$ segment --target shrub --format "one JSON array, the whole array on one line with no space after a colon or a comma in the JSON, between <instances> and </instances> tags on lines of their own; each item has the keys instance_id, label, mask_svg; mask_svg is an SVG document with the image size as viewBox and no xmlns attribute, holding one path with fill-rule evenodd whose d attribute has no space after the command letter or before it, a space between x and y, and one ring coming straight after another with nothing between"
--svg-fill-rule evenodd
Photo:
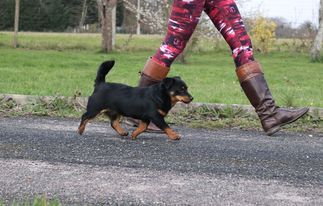
<instances>
[{"instance_id":1,"label":"shrub","mask_svg":"<svg viewBox=\"0 0 323 206\"><path fill-rule=\"evenodd\" d=\"M270 50L270 46L274 44L276 40L275 31L277 25L274 22L263 17L257 17L252 23L252 28L251 32L250 32L253 39L254 45L254 46L259 52L267 54Z\"/></svg>"}]
</instances>

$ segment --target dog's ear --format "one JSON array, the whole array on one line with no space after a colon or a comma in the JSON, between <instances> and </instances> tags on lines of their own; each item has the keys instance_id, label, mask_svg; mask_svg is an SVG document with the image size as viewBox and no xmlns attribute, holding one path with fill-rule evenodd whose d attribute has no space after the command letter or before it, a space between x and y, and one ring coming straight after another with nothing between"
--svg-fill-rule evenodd
<instances>
[{"instance_id":1,"label":"dog's ear","mask_svg":"<svg viewBox=\"0 0 323 206\"><path fill-rule=\"evenodd\" d=\"M174 76L176 77L172 77L180 80L181 80L180 76Z\"/></svg>"},{"instance_id":2,"label":"dog's ear","mask_svg":"<svg viewBox=\"0 0 323 206\"><path fill-rule=\"evenodd\" d=\"M175 80L172 78L164 78L162 82L162 83L167 90L169 90L173 84Z\"/></svg>"}]
</instances>

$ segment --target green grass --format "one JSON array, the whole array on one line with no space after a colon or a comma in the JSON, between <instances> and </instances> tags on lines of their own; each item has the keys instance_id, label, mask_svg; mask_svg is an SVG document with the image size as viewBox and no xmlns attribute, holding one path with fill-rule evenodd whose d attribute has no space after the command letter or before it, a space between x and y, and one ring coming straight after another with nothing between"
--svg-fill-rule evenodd
<instances>
[{"instance_id":1,"label":"green grass","mask_svg":"<svg viewBox=\"0 0 323 206\"><path fill-rule=\"evenodd\" d=\"M167 115L166 120L169 124L181 125L187 127L212 129L225 128L239 128L245 130L261 130L261 125L259 119L248 112L239 107L235 108L231 107L224 108L210 107L205 105L197 108L185 108L173 110ZM73 118L79 119L84 111L84 106L82 102L74 98L66 98L59 96L61 97L47 98L42 98L36 99L25 105L19 105L12 99L0 97L0 117L5 116L9 117L14 116L51 116ZM318 114L312 113L311 115L307 115L291 125L285 126L283 130L292 131L305 131L317 133L323 133L323 122ZM108 121L108 119L103 115L98 118L99 121Z\"/></svg>"},{"instance_id":2,"label":"green grass","mask_svg":"<svg viewBox=\"0 0 323 206\"><path fill-rule=\"evenodd\" d=\"M60 200L54 199L55 200L50 200L44 195L40 196L38 196L31 200L30 199L20 200L17 201L17 200L12 201L9 205L14 206L58 206L63 205L58 201ZM4 206L6 204L3 204L0 200L0 206Z\"/></svg>"},{"instance_id":3,"label":"green grass","mask_svg":"<svg viewBox=\"0 0 323 206\"><path fill-rule=\"evenodd\" d=\"M225 128L239 128L243 130L255 130L262 131L262 127L260 122L258 118L238 107L238 108L229 107L220 109L206 106L201 106L203 107L182 109L170 112L170 113L167 117L167 122L178 125L182 125L187 127L200 128L212 129ZM323 133L323 122L318 115L306 115L297 121L292 124L284 126L285 131L301 132L308 131L306 132Z\"/></svg>"},{"instance_id":4,"label":"green grass","mask_svg":"<svg viewBox=\"0 0 323 206\"><path fill-rule=\"evenodd\" d=\"M1 32L0 37L0 93L7 93L39 95L55 95L72 96L80 91L83 97L90 95L93 89L93 83L98 65L103 61L109 59L116 59L116 66L107 77L108 81L119 82L135 86L139 78L138 72L144 65L148 57L154 53L161 41L161 36L133 36L129 42L127 35L117 35L117 50L109 54L99 52L100 34L71 34L49 33L20 33L20 49L11 49L11 33ZM194 97L196 102L201 102L235 104L249 104L241 89L236 77L233 62L229 51L224 42L218 49L205 43L200 46L199 53L192 52L188 54L188 64L173 63L170 76L180 75L187 83L190 91ZM279 105L288 106L312 106L323 107L323 68L323 63L310 63L308 54L299 52L275 51L266 56L255 53L256 58L262 63L265 74L272 93Z\"/></svg>"}]
</instances>

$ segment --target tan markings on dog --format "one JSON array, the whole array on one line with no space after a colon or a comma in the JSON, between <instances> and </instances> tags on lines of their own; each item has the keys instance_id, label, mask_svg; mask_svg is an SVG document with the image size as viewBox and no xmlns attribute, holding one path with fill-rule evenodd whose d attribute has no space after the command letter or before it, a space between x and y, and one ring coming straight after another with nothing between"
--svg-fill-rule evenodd
<instances>
[{"instance_id":1,"label":"tan markings on dog","mask_svg":"<svg viewBox=\"0 0 323 206\"><path fill-rule=\"evenodd\" d=\"M111 122L112 129L113 128L119 135L123 136L127 136L128 134L128 132L127 132L122 128L120 124L120 120L121 116L118 116L118 118Z\"/></svg>"},{"instance_id":2,"label":"tan markings on dog","mask_svg":"<svg viewBox=\"0 0 323 206\"><path fill-rule=\"evenodd\" d=\"M190 100L191 99L187 96L181 96L178 95L174 97L179 101L185 102L189 102Z\"/></svg>"},{"instance_id":3,"label":"tan markings on dog","mask_svg":"<svg viewBox=\"0 0 323 206\"><path fill-rule=\"evenodd\" d=\"M170 128L169 127L163 130L165 131L165 132L169 138L169 139L174 140L179 140L180 138L180 136Z\"/></svg>"},{"instance_id":4,"label":"tan markings on dog","mask_svg":"<svg viewBox=\"0 0 323 206\"><path fill-rule=\"evenodd\" d=\"M171 96L171 103L172 107L178 102L178 98L177 100L176 96Z\"/></svg>"},{"instance_id":5,"label":"tan markings on dog","mask_svg":"<svg viewBox=\"0 0 323 206\"><path fill-rule=\"evenodd\" d=\"M137 136L146 130L148 125L146 125L148 124L142 121L140 121L139 125L135 131L131 134L131 139L134 140L138 137Z\"/></svg>"},{"instance_id":6,"label":"tan markings on dog","mask_svg":"<svg viewBox=\"0 0 323 206\"><path fill-rule=\"evenodd\" d=\"M101 114L106 112L110 110L109 109L105 109L101 111L100 110L100 114L99 112L94 118L83 120L85 121L81 122L78 128L78 131L77 132L81 135L83 134L86 126L88 122L89 122L94 119L98 116L101 115Z\"/></svg>"},{"instance_id":7,"label":"tan markings on dog","mask_svg":"<svg viewBox=\"0 0 323 206\"><path fill-rule=\"evenodd\" d=\"M182 102L190 102L190 98L187 96L181 96L177 95L175 96L171 96L171 103L173 107L177 102L181 101Z\"/></svg>"},{"instance_id":8,"label":"tan markings on dog","mask_svg":"<svg viewBox=\"0 0 323 206\"><path fill-rule=\"evenodd\" d=\"M91 120L88 119L82 122L81 123L79 126L78 131L77 132L81 135L82 135L85 129L86 124Z\"/></svg>"},{"instance_id":9,"label":"tan markings on dog","mask_svg":"<svg viewBox=\"0 0 323 206\"><path fill-rule=\"evenodd\" d=\"M167 114L167 113L159 109L157 110L159 114L161 114L164 118Z\"/></svg>"}]
</instances>

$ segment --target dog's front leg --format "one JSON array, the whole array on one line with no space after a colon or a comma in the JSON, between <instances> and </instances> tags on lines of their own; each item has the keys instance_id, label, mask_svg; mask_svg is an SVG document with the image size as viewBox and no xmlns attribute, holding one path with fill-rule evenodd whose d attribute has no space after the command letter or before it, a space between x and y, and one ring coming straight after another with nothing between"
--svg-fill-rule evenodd
<instances>
[{"instance_id":1,"label":"dog's front leg","mask_svg":"<svg viewBox=\"0 0 323 206\"><path fill-rule=\"evenodd\" d=\"M152 119L152 121L157 127L158 127L164 131L167 135L169 139L174 140L178 140L180 139L180 135L173 131L165 121L163 117L160 115L156 116Z\"/></svg>"},{"instance_id":2,"label":"dog's front leg","mask_svg":"<svg viewBox=\"0 0 323 206\"><path fill-rule=\"evenodd\" d=\"M134 132L133 130L133 133L131 135L131 139L134 140L138 137L137 136L146 130L149 123L150 122L145 122L141 120L140 121L140 122L138 126Z\"/></svg>"}]
</instances>

